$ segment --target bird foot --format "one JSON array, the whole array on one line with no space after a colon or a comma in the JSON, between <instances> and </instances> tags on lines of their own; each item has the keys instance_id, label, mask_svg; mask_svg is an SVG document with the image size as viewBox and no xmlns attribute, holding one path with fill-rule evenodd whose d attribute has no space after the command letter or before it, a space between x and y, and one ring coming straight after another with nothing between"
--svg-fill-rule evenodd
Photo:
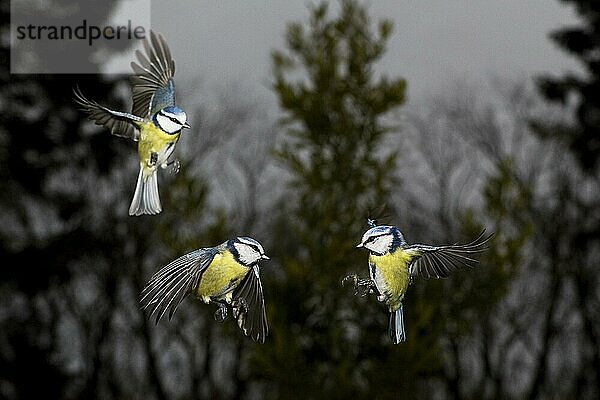
<instances>
[{"instance_id":1,"label":"bird foot","mask_svg":"<svg viewBox=\"0 0 600 400\"><path fill-rule=\"evenodd\" d=\"M248 306L245 300L244 299L240 299L233 302L232 305L234 312L235 315L244 314L248 312Z\"/></svg>"},{"instance_id":2,"label":"bird foot","mask_svg":"<svg viewBox=\"0 0 600 400\"><path fill-rule=\"evenodd\" d=\"M353 287L356 288L358 281L358 275L354 274L350 275L348 275L343 278L340 285L345 286L347 282L352 281Z\"/></svg>"},{"instance_id":3,"label":"bird foot","mask_svg":"<svg viewBox=\"0 0 600 400\"><path fill-rule=\"evenodd\" d=\"M228 311L226 306L224 305L220 305L218 309L215 311L214 316L215 320L219 323L222 323L227 319L228 315Z\"/></svg>"},{"instance_id":4,"label":"bird foot","mask_svg":"<svg viewBox=\"0 0 600 400\"><path fill-rule=\"evenodd\" d=\"M175 175L179 173L181 166L181 164L179 160L177 158L170 163L171 167L171 173Z\"/></svg>"},{"instance_id":5,"label":"bird foot","mask_svg":"<svg viewBox=\"0 0 600 400\"><path fill-rule=\"evenodd\" d=\"M358 278L356 274L346 276L342 280L342 287L349 281L353 281L352 282L354 289L354 295L358 295L361 297L365 297L371 294L375 293L374 288L374 283L370 278L362 279Z\"/></svg>"},{"instance_id":6,"label":"bird foot","mask_svg":"<svg viewBox=\"0 0 600 400\"><path fill-rule=\"evenodd\" d=\"M162 169L167 169L165 168L171 167L170 172L173 174L178 174L180 170L181 164L179 160L175 159L169 162L164 162L161 166Z\"/></svg>"}]
</instances>

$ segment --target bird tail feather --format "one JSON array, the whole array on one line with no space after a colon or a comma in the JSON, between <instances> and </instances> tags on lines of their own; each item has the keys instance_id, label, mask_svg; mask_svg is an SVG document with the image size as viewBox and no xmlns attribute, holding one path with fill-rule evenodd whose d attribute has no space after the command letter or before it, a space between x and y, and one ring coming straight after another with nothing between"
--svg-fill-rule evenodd
<instances>
[{"instance_id":1,"label":"bird tail feather","mask_svg":"<svg viewBox=\"0 0 600 400\"><path fill-rule=\"evenodd\" d=\"M394 344L398 344L406 340L406 336L404 323L403 312L403 307L401 303L400 306L397 310L390 312L389 332L391 340Z\"/></svg>"},{"instance_id":2,"label":"bird tail feather","mask_svg":"<svg viewBox=\"0 0 600 400\"><path fill-rule=\"evenodd\" d=\"M135 191L132 202L129 209L129 215L138 216L144 214L159 214L162 210L158 189L157 169L155 169L148 174L144 172L144 167L141 163Z\"/></svg>"}]
</instances>

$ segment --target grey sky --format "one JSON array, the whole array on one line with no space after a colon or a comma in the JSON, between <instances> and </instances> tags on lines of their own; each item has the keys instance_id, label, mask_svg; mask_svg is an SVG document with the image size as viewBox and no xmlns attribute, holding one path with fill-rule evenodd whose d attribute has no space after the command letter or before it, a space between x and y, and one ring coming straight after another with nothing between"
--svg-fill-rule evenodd
<instances>
[{"instance_id":1,"label":"grey sky","mask_svg":"<svg viewBox=\"0 0 600 400\"><path fill-rule=\"evenodd\" d=\"M389 42L388 52L380 67L381 71L389 75L406 77L409 84L409 98L416 99L425 94L431 94L455 77L478 79L490 74L497 74L503 77L521 76L534 76L542 72L560 73L576 67L575 62L557 48L548 38L549 31L577 21L572 10L555 0L393 0L369 1L371 15L376 19L384 17L393 19L395 30ZM308 14L306 1L245 1L223 0L203 1L193 0L163 1L153 0L152 5L152 26L167 37L177 62L177 79L185 82L200 77L205 84L221 86L231 82L240 82L248 94L275 100L268 88L271 49L282 48L286 24L291 21L306 21Z\"/></svg>"}]
</instances>

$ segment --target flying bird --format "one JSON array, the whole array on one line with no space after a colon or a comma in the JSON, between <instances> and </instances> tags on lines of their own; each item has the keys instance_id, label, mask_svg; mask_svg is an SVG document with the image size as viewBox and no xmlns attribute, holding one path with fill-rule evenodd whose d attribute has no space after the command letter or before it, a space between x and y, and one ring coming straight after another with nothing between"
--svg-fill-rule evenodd
<instances>
[{"instance_id":1,"label":"flying bird","mask_svg":"<svg viewBox=\"0 0 600 400\"><path fill-rule=\"evenodd\" d=\"M215 247L201 248L179 257L154 274L143 290L141 300L142 308L148 310L150 317L155 316L157 324L168 310L170 320L180 304L190 293L205 303L214 303L219 305L214 318L219 322L226 321L229 306L238 325L245 335L249 336L255 341L264 343L268 329L262 285L260 279L258 261L269 259L260 243L249 237L235 237Z\"/></svg>"},{"instance_id":2,"label":"flying bird","mask_svg":"<svg viewBox=\"0 0 600 400\"><path fill-rule=\"evenodd\" d=\"M409 286L417 277L430 278L447 278L452 272L465 267L473 267L479 262L472 256L487 249L485 245L493 235L484 237L485 230L474 240L467 244L459 244L440 246L434 246L422 244L407 244L401 231L396 226L382 225L375 225L374 221L369 221L371 228L365 232L357 248L366 248L369 252L369 278L359 279L357 275L349 275L342 280L342 285L351 280L355 288L355 294L359 293L363 296L373 293L377 293L377 299L387 305L390 313L389 326L389 334L393 343L397 344L406 340L405 326L403 315L403 303L404 296Z\"/></svg>"},{"instance_id":3,"label":"flying bird","mask_svg":"<svg viewBox=\"0 0 600 400\"><path fill-rule=\"evenodd\" d=\"M75 101L92 121L109 129L112 134L137 141L140 168L133 198L129 210L129 215L156 214L162 211L158 189L157 170L159 166L163 168L173 165L176 173L180 167L177 160L169 161L181 134L182 128L190 128L185 111L175 105L175 86L174 82L175 64L163 35L150 31L150 38L144 41L145 55L137 49L136 54L139 63L132 62L131 66L135 74L130 79L133 102L131 113L115 111L86 98L77 87L74 91Z\"/></svg>"}]
</instances>

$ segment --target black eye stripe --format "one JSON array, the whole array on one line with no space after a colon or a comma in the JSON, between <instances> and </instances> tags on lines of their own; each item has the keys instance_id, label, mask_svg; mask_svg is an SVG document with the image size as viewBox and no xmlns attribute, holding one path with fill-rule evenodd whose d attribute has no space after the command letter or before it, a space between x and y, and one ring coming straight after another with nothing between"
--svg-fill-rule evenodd
<instances>
[{"instance_id":1,"label":"black eye stripe","mask_svg":"<svg viewBox=\"0 0 600 400\"><path fill-rule=\"evenodd\" d=\"M369 243L378 238L385 235L390 234L388 233L381 233L381 234L373 236L371 236L367 239L365 243Z\"/></svg>"},{"instance_id":2,"label":"black eye stripe","mask_svg":"<svg viewBox=\"0 0 600 400\"><path fill-rule=\"evenodd\" d=\"M182 125L182 123L178 120L175 118L165 114L162 110L158 113L162 116L169 119L170 120L174 123L180 125Z\"/></svg>"},{"instance_id":3,"label":"black eye stripe","mask_svg":"<svg viewBox=\"0 0 600 400\"><path fill-rule=\"evenodd\" d=\"M165 115L165 117L166 117L176 124L181 125L182 125L180 121L175 118L168 116Z\"/></svg>"},{"instance_id":4,"label":"black eye stripe","mask_svg":"<svg viewBox=\"0 0 600 400\"><path fill-rule=\"evenodd\" d=\"M260 251L258 247L259 246L257 246L254 244L248 244L249 246L257 252L260 253Z\"/></svg>"}]
</instances>

